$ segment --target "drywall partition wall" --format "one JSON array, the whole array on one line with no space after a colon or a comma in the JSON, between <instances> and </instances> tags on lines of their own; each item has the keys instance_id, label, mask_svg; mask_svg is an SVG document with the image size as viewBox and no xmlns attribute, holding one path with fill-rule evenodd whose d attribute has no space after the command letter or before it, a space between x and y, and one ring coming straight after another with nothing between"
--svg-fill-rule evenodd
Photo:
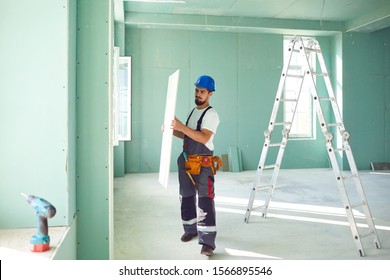
<instances>
[{"instance_id":1,"label":"drywall partition wall","mask_svg":"<svg viewBox=\"0 0 390 280\"><path fill-rule=\"evenodd\" d=\"M390 28L387 28L387 29L383 31L385 52L385 71L386 75L385 84L385 139L385 160L386 162L390 162Z\"/></svg>"},{"instance_id":2,"label":"drywall partition wall","mask_svg":"<svg viewBox=\"0 0 390 280\"><path fill-rule=\"evenodd\" d=\"M177 69L181 71L177 101L177 117L184 122L190 109L194 107L194 83L199 75L206 74L213 76L216 81L216 90L210 103L218 110L221 120L215 140L216 154L226 154L229 147L236 146L242 151L243 170L256 170L264 140L264 132L267 128L283 64L283 36L278 34L170 30L126 28L126 55L133 56L133 101L133 113L132 118L133 136L132 141L126 144L126 172L157 172L161 143L161 127L163 116L166 87L166 80L170 73ZM322 167L329 167L321 129L317 129L316 140L289 141L283 163L283 168ZM172 150L171 171L177 170L176 159L182 148L182 141L174 139ZM327 63L331 64L331 41L327 36L320 39L323 44Z\"/></svg>"},{"instance_id":3,"label":"drywall partition wall","mask_svg":"<svg viewBox=\"0 0 390 280\"><path fill-rule=\"evenodd\" d=\"M76 211L76 136L76 124L77 120L76 111L76 52L77 24L77 0L69 0L68 3L69 7L68 14L69 19L68 36L69 48L68 71L68 85L69 89L68 92L68 141L69 149L67 162L68 182L68 188L69 196L68 200L69 214L69 218L68 225L75 225L74 219Z\"/></svg>"},{"instance_id":4,"label":"drywall partition wall","mask_svg":"<svg viewBox=\"0 0 390 280\"><path fill-rule=\"evenodd\" d=\"M386 160L386 149L388 149L388 142L386 143L388 128L388 118L386 118L388 107L388 71L389 58L387 42L389 37L390 28L384 30L371 33L346 33L343 39L343 99L344 121L347 129L351 134L350 142L358 169L370 169L370 162L381 162ZM348 163L344 160L345 168L348 168Z\"/></svg>"},{"instance_id":5,"label":"drywall partition wall","mask_svg":"<svg viewBox=\"0 0 390 280\"><path fill-rule=\"evenodd\" d=\"M73 219L75 209L73 202L75 188L74 175L75 162L74 164L75 146L71 139L75 126L71 99L75 94L74 89L75 81L70 68L74 66L74 37L70 38L70 29L74 24L74 17L70 16L74 8L74 1L60 1L44 0L38 1L22 0L16 2L12 0L1 0L0 5L0 98L0 130L2 136L0 142L0 195L1 199L0 208L1 213L5 213L0 220L0 228L36 227L36 213L20 194L22 192L39 196L45 198L56 207L57 213L49 222L49 226L69 225Z\"/></svg>"},{"instance_id":6,"label":"drywall partition wall","mask_svg":"<svg viewBox=\"0 0 390 280\"><path fill-rule=\"evenodd\" d=\"M108 0L95 1L91 0L78 1L77 20L77 97L76 105L77 113L77 259L109 259L112 254L112 201L113 161L112 157L113 151L111 140L110 94L111 90L111 68L113 45L112 1Z\"/></svg>"},{"instance_id":7,"label":"drywall partition wall","mask_svg":"<svg viewBox=\"0 0 390 280\"><path fill-rule=\"evenodd\" d=\"M72 223L67 229L61 240L54 250L53 255L53 260L76 260L77 258L76 244L77 236L76 237L77 231L77 218L76 216Z\"/></svg>"}]
</instances>

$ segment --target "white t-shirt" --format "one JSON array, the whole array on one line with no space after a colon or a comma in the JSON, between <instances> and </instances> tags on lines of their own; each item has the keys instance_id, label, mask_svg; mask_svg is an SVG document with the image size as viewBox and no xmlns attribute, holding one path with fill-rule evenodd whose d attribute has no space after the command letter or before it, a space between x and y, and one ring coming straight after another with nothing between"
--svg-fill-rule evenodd
<instances>
[{"instance_id":1,"label":"white t-shirt","mask_svg":"<svg viewBox=\"0 0 390 280\"><path fill-rule=\"evenodd\" d=\"M207 143L205 145L209 150L213 151L214 149L213 140L217 130L220 120L219 121L219 116L217 112L214 108L210 108L206 113L203 118L201 125L201 129L206 129L212 131L213 133L211 137ZM207 108L206 106L206 108L198 110L199 109L195 108L189 120L188 125L189 128L196 130L197 126L197 123L202 114Z\"/></svg>"}]
</instances>

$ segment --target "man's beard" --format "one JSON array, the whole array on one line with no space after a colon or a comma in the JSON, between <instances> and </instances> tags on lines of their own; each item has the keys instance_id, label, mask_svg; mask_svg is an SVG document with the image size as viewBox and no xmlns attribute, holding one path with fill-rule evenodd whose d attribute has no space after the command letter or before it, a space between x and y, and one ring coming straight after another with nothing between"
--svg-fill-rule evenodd
<instances>
[{"instance_id":1,"label":"man's beard","mask_svg":"<svg viewBox=\"0 0 390 280\"><path fill-rule=\"evenodd\" d=\"M195 99L195 104L199 106L204 104L206 102L204 101L199 100L201 99L196 98Z\"/></svg>"}]
</instances>

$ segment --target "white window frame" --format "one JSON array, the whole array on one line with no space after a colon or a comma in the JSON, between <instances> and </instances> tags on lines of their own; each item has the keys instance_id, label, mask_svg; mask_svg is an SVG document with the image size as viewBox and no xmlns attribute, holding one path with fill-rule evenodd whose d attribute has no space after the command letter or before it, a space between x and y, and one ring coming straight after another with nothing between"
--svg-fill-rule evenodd
<instances>
[{"instance_id":1,"label":"white window frame","mask_svg":"<svg viewBox=\"0 0 390 280\"><path fill-rule=\"evenodd\" d=\"M119 48L115 47L114 50L114 73L113 78L114 82L113 97L113 118L114 122L113 129L113 142L114 146L119 145L119 141L131 141L131 57L127 56L119 56Z\"/></svg>"},{"instance_id":2,"label":"white window frame","mask_svg":"<svg viewBox=\"0 0 390 280\"><path fill-rule=\"evenodd\" d=\"M312 89L306 78L303 84L294 118L289 135L289 138L294 139L315 139L316 123L314 105L312 99ZM298 93L300 84L300 80L293 81L292 79L286 79L283 94L286 99L295 99ZM287 63L288 56L289 52L287 50L289 42L294 38L291 36L284 36L283 45L283 63ZM290 68L296 69L297 73L301 71L302 62L298 60L302 57L293 54L290 63ZM284 102L284 120L289 118L293 112L293 107L295 103L291 102ZM316 58L314 54L309 57L310 63L313 67L312 71L316 71ZM314 38L308 38L302 37L305 46L309 40Z\"/></svg>"},{"instance_id":3,"label":"white window frame","mask_svg":"<svg viewBox=\"0 0 390 280\"><path fill-rule=\"evenodd\" d=\"M119 111L118 136L119 141L131 141L131 56L123 56L119 58Z\"/></svg>"}]
</instances>

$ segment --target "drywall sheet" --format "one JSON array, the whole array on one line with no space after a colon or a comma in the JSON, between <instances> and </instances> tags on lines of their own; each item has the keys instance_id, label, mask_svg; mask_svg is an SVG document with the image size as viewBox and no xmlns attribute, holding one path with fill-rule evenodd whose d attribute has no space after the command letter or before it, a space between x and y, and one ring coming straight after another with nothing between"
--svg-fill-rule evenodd
<instances>
[{"instance_id":1,"label":"drywall sheet","mask_svg":"<svg viewBox=\"0 0 390 280\"><path fill-rule=\"evenodd\" d=\"M166 101L164 121L164 130L162 134L162 141L160 161L159 178L159 183L165 188L167 188L170 170L170 165L172 145L173 131L170 127L171 127L171 123L175 116L176 100L178 87L179 75L179 69L169 77L168 81L168 85Z\"/></svg>"},{"instance_id":2,"label":"drywall sheet","mask_svg":"<svg viewBox=\"0 0 390 280\"><path fill-rule=\"evenodd\" d=\"M381 174L390 175L390 162L371 162L371 166L373 171L375 171L376 172L371 172L369 173L376 174Z\"/></svg>"},{"instance_id":3,"label":"drywall sheet","mask_svg":"<svg viewBox=\"0 0 390 280\"><path fill-rule=\"evenodd\" d=\"M372 170L376 171L381 170L390 171L390 162L371 162L371 164Z\"/></svg>"}]
</instances>

